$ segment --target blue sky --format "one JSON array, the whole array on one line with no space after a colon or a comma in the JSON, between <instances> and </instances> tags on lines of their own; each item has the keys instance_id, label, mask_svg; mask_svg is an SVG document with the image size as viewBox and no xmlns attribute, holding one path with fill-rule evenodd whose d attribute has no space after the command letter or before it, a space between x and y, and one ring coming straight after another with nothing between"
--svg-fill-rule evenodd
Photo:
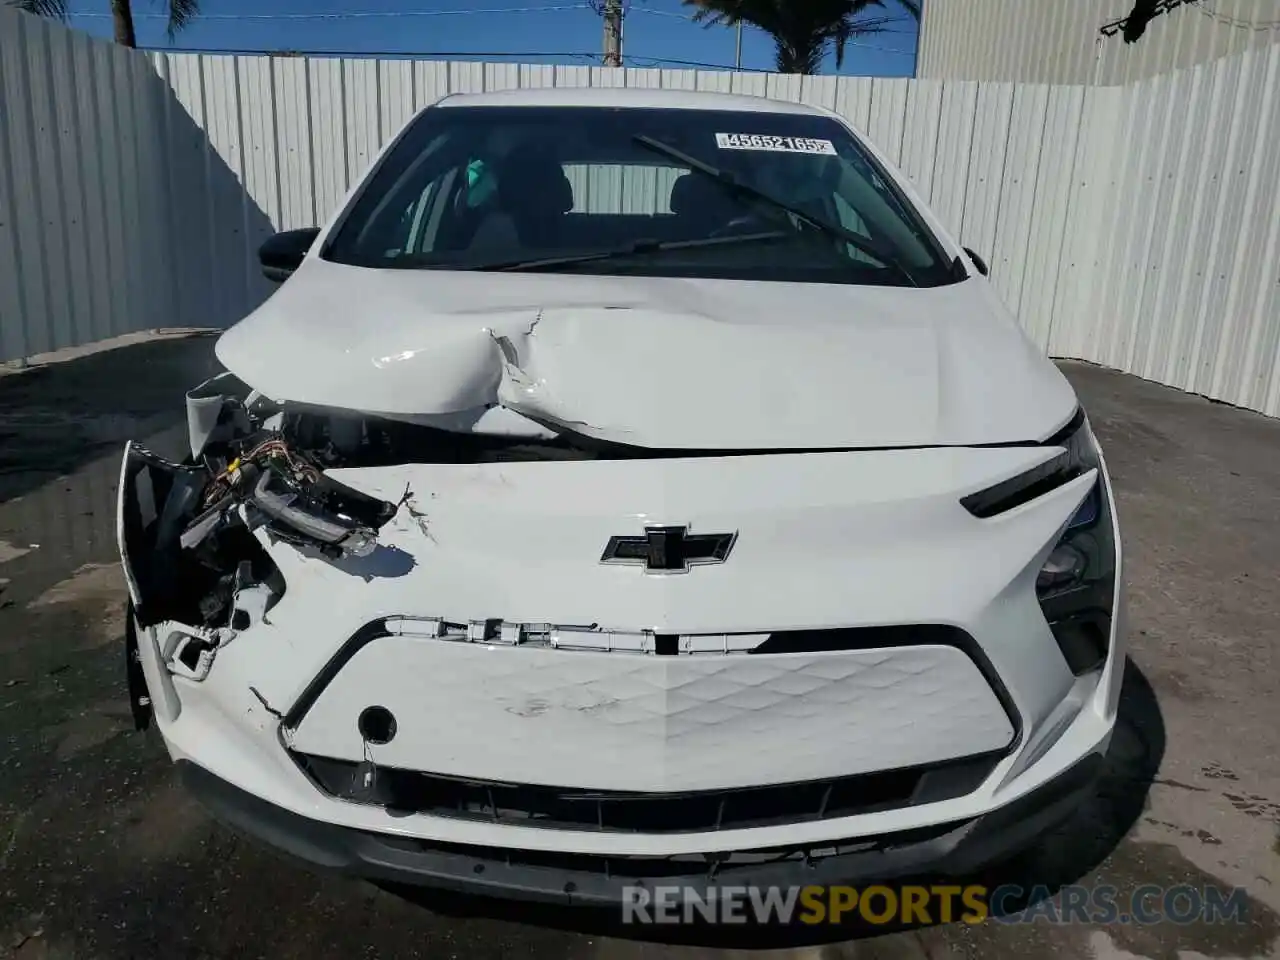
<instances>
[{"instance_id":1,"label":"blue sky","mask_svg":"<svg viewBox=\"0 0 1280 960\"><path fill-rule=\"evenodd\" d=\"M583 0L217 0L202 0L203 15L171 42L165 37L164 0L133 0L140 47L244 51L282 50L355 54L447 55L455 59L501 59L491 54L507 54L510 60L583 64L592 62L580 54L597 54L601 48L601 21ZM674 60L732 67L735 55L735 31L692 24L679 0L628 0L623 53L632 66L679 66ZM848 48L842 74L910 76L914 71L917 24L892 0L885 0L883 15L897 17L887 32L861 37ZM102 36L112 34L108 0L70 0L72 26ZM746 29L743 42L743 68L767 71L773 64L772 44L766 36ZM829 56L824 72L836 72Z\"/></svg>"}]
</instances>

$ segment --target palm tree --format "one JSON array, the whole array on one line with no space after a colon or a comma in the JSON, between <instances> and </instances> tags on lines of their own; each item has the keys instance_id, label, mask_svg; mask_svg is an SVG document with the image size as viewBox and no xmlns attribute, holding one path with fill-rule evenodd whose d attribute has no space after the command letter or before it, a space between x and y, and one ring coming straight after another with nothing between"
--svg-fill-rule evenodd
<instances>
[{"instance_id":1,"label":"palm tree","mask_svg":"<svg viewBox=\"0 0 1280 960\"><path fill-rule=\"evenodd\" d=\"M694 21L712 25L734 26L740 23L747 23L773 36L776 44L776 65L779 72L809 74L817 73L829 44L834 46L837 67L842 65L846 45L853 37L881 32L895 18L888 16L863 17L872 8L885 8L884 0L683 0L685 5L697 8L693 16ZM920 15L920 0L896 0L899 4L918 20Z\"/></svg>"},{"instance_id":2,"label":"palm tree","mask_svg":"<svg viewBox=\"0 0 1280 960\"><path fill-rule=\"evenodd\" d=\"M116 42L129 47L136 47L136 37L130 0L110 0ZM168 34L171 38L199 13L199 0L166 0L168 12ZM67 0L8 0L9 4L27 12L55 19L64 20L68 17Z\"/></svg>"},{"instance_id":3,"label":"palm tree","mask_svg":"<svg viewBox=\"0 0 1280 960\"><path fill-rule=\"evenodd\" d=\"M1141 38L1145 31L1147 26L1158 14L1157 4L1156 0L1135 0L1133 8L1124 22L1123 31L1123 37L1126 44L1134 43Z\"/></svg>"}]
</instances>

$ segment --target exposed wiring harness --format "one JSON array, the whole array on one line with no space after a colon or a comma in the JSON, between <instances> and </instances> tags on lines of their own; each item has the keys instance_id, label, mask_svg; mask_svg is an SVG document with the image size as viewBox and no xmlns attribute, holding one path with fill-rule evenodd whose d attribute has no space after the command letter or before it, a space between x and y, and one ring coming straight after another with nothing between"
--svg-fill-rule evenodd
<instances>
[{"instance_id":1,"label":"exposed wiring harness","mask_svg":"<svg viewBox=\"0 0 1280 960\"><path fill-rule=\"evenodd\" d=\"M397 511L398 505L372 498L326 477L320 467L293 448L281 434L270 432L257 434L232 445L225 466L207 455L202 459L211 476L201 495L199 510L179 539L184 549L195 549L209 536L231 524L241 523L251 529L264 526L277 538L303 548L312 548L332 560L346 555L363 556L375 549L378 529Z\"/></svg>"}]
</instances>

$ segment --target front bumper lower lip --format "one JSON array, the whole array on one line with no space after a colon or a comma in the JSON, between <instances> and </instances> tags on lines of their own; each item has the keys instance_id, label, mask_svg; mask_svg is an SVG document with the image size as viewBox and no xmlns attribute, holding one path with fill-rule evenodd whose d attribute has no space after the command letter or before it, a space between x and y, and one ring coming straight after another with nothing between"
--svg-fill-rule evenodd
<instances>
[{"instance_id":1,"label":"front bumper lower lip","mask_svg":"<svg viewBox=\"0 0 1280 960\"><path fill-rule=\"evenodd\" d=\"M219 821L312 864L372 880L438 888L493 897L583 906L619 907L626 888L642 884L704 889L712 885L783 887L818 884L871 883L916 877L969 877L985 866L1014 855L1071 817L1092 791L1104 761L1101 752L1088 755L1053 780L1003 808L945 829L904 834L874 849L810 859L797 858L739 865L680 873L669 860L608 858L595 857L565 856L563 865L546 855L522 857L519 851L420 843L309 819L271 804L231 784L189 760L177 763L185 786ZM663 870L646 872L645 862L663 864ZM859 843L878 838L858 838Z\"/></svg>"}]
</instances>

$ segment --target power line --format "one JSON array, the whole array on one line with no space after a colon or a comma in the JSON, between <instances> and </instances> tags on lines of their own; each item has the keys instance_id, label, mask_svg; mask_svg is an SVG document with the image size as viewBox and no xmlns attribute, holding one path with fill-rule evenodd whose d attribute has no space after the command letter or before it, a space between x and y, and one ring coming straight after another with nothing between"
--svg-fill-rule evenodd
<instances>
[{"instance_id":1,"label":"power line","mask_svg":"<svg viewBox=\"0 0 1280 960\"><path fill-rule=\"evenodd\" d=\"M288 58L306 57L359 59L392 58L408 60L426 60L450 58L522 59L527 66L557 66L553 64L537 62L542 58L562 58L579 59L597 63L603 60L600 52L520 51L515 52L435 50L351 50L333 49L300 51L281 49L211 47L157 47L140 48L146 52L219 56L262 56ZM662 57L628 54L625 58L625 66L645 68L660 64L730 71L735 71L734 65L730 64ZM912 55L911 52L876 48L901 55ZM749 72L771 73L771 71L758 70Z\"/></svg>"},{"instance_id":2,"label":"power line","mask_svg":"<svg viewBox=\"0 0 1280 960\"><path fill-rule=\"evenodd\" d=\"M634 12L643 13L655 16L659 16L678 19L688 22L692 22L691 17L688 15L669 11L655 10L644 7L635 7Z\"/></svg>"},{"instance_id":3,"label":"power line","mask_svg":"<svg viewBox=\"0 0 1280 960\"><path fill-rule=\"evenodd\" d=\"M283 49L208 47L168 47L159 46L141 48L146 52L238 56L270 56L291 58L303 57L364 59L387 58L426 60L430 58L525 58L527 66L556 66L536 62L536 58L554 57L559 58L575 58L599 61L602 55L597 52L565 52L543 51L503 52L490 51L350 50L335 49L299 51Z\"/></svg>"},{"instance_id":4,"label":"power line","mask_svg":"<svg viewBox=\"0 0 1280 960\"><path fill-rule=\"evenodd\" d=\"M845 45L850 46L876 50L882 52L911 57L915 56L915 50L901 50L858 41L848 40Z\"/></svg>"},{"instance_id":5,"label":"power line","mask_svg":"<svg viewBox=\"0 0 1280 960\"><path fill-rule=\"evenodd\" d=\"M633 7L634 12L655 16L678 19L692 23L692 18L688 15L669 11L650 9L646 7ZM874 18L872 22L876 25L899 22L912 22L912 18L906 17L885 17L881 18ZM912 30L897 30L880 28L875 32L886 33L916 33ZM853 25L858 25L856 20Z\"/></svg>"},{"instance_id":6,"label":"power line","mask_svg":"<svg viewBox=\"0 0 1280 960\"><path fill-rule=\"evenodd\" d=\"M199 20L248 21L329 20L340 20L369 18L427 17L465 15L539 13L574 11L592 8L587 2L577 4L534 7L519 7L472 9L389 11L351 11L320 13L234 14L199 14ZM168 14L152 13L134 13L134 19L168 19ZM74 18L110 18L112 13L73 13Z\"/></svg>"},{"instance_id":7,"label":"power line","mask_svg":"<svg viewBox=\"0 0 1280 960\"><path fill-rule=\"evenodd\" d=\"M661 64L730 71L741 70L732 64L645 55L641 54L628 54L625 59L627 66L646 68ZM876 47L887 52L908 56L914 56L913 51L902 51ZM775 71L761 70L747 70L739 72L749 72L775 74ZM820 74L815 76L847 76L843 74Z\"/></svg>"},{"instance_id":8,"label":"power line","mask_svg":"<svg viewBox=\"0 0 1280 960\"><path fill-rule=\"evenodd\" d=\"M562 58L586 60L593 64L602 62L602 54L598 52L529 51L415 50L354 50L332 49L298 51L285 49L210 47L156 47L141 47L146 52L224 56L262 56L288 58L306 57L359 59L392 58L408 60L424 60L454 58L523 59L528 66L557 66L537 61L543 58ZM625 58L625 66L646 68L661 64L671 64L677 66L732 71L737 68L730 64L665 57L628 54ZM905 56L912 55L910 51L891 50L887 48L875 48ZM751 72L772 72L760 70Z\"/></svg>"},{"instance_id":9,"label":"power line","mask_svg":"<svg viewBox=\"0 0 1280 960\"><path fill-rule=\"evenodd\" d=\"M1259 32L1270 30L1280 26L1280 19L1266 22L1257 22L1241 20L1224 15L1213 9L1201 6L1201 0L1189 0L1190 7L1210 19L1227 26Z\"/></svg>"},{"instance_id":10,"label":"power line","mask_svg":"<svg viewBox=\"0 0 1280 960\"><path fill-rule=\"evenodd\" d=\"M641 55L627 55L628 66L639 68L648 68L663 64L720 70L732 71L736 69L733 65L663 57L649 57Z\"/></svg>"},{"instance_id":11,"label":"power line","mask_svg":"<svg viewBox=\"0 0 1280 960\"><path fill-rule=\"evenodd\" d=\"M390 11L341 11L321 13L225 14L199 14L200 21L252 21L256 22L367 19L388 18L456 16L567 12L597 9L594 3L586 2L551 6L467 9ZM637 12L692 22L688 16L677 13L629 6L626 12ZM71 12L72 19L109 19L113 14L94 12ZM168 14L141 12L134 12L134 19L168 20ZM880 28L876 33L908 34L914 31ZM885 22L904 21L908 18L887 18ZM906 53L887 48L870 47L896 53ZM850 45L871 46L864 44L856 44L849 40ZM1196 0L1183 0L1193 4Z\"/></svg>"}]
</instances>

